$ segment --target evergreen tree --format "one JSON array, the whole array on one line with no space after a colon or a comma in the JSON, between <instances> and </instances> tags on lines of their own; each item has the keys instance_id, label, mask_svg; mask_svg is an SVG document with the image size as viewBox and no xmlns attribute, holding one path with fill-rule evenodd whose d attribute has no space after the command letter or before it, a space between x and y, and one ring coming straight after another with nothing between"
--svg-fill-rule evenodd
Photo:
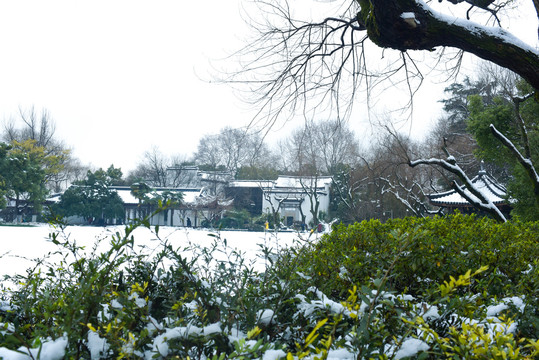
<instances>
[{"instance_id":1,"label":"evergreen tree","mask_svg":"<svg viewBox=\"0 0 539 360\"><path fill-rule=\"evenodd\" d=\"M8 173L7 168L8 163L7 158L8 153L10 146L4 143L0 143L0 210L5 208L7 203L6 199L7 191L7 183L6 174Z\"/></svg>"},{"instance_id":2,"label":"evergreen tree","mask_svg":"<svg viewBox=\"0 0 539 360\"><path fill-rule=\"evenodd\" d=\"M479 147L476 152L479 157L485 160L510 169L511 175L508 182L508 195L512 202L513 210L512 214L520 216L524 220L539 220L539 203L537 199L538 195L529 174L508 148L492 135L491 124L508 139L509 139L530 163L535 165L539 163L539 133L537 125L539 121L539 102L531 95L531 88L523 82L518 85L518 94L512 97L512 103L500 97L495 98L493 104L487 106L479 96L471 96L469 105L470 115L468 119L468 129L474 136L478 143Z\"/></svg>"},{"instance_id":3,"label":"evergreen tree","mask_svg":"<svg viewBox=\"0 0 539 360\"><path fill-rule=\"evenodd\" d=\"M45 184L47 175L56 170L56 165L59 159L57 155L51 154L47 154L44 147L36 145L36 140L26 140L21 142L16 141L12 141L10 145L3 144L0 151L0 157L2 158L0 184L4 196L14 201L15 205L13 214L19 221L24 213L39 213L46 198L48 191ZM5 206L6 200L0 202Z\"/></svg>"},{"instance_id":4,"label":"evergreen tree","mask_svg":"<svg viewBox=\"0 0 539 360\"><path fill-rule=\"evenodd\" d=\"M444 104L443 109L447 114L446 124L448 133L443 135L461 134L467 131L467 119L470 115L469 104L469 97L473 95L479 96L482 100L484 104L489 105L494 103L494 98L499 96L499 92L497 92L497 82L495 78L490 78L484 77L476 81L471 80L469 77L465 77L462 83L454 83L444 89L444 92L450 96L440 101Z\"/></svg>"},{"instance_id":5,"label":"evergreen tree","mask_svg":"<svg viewBox=\"0 0 539 360\"><path fill-rule=\"evenodd\" d=\"M124 215L124 205L116 190L109 188L122 182L122 170L111 165L107 170L100 169L94 172L88 171L86 179L78 182L65 191L58 206L57 211L60 215L67 216L82 216L90 223L106 224L109 220L116 219L123 219Z\"/></svg>"}]
</instances>

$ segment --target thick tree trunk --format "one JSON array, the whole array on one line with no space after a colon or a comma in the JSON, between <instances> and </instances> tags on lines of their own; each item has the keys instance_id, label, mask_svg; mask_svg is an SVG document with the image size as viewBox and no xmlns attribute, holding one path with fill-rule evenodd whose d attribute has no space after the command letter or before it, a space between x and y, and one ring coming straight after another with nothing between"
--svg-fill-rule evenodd
<instances>
[{"instance_id":1,"label":"thick tree trunk","mask_svg":"<svg viewBox=\"0 0 539 360\"><path fill-rule=\"evenodd\" d=\"M498 65L507 68L520 75L532 85L535 89L539 89L539 55L537 51L500 28L493 28L481 26L474 22L442 15L429 8L425 3L412 0L360 0L361 10L357 20L367 28L369 38L378 46L397 49L402 51L411 50L429 50L439 46L454 47L473 54Z\"/></svg>"}]
</instances>

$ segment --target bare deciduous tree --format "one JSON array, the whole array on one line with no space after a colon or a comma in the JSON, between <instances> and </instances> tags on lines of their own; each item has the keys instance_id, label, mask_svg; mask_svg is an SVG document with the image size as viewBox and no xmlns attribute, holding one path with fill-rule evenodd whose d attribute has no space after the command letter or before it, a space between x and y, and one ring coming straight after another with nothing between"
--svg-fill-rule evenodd
<instances>
[{"instance_id":1,"label":"bare deciduous tree","mask_svg":"<svg viewBox=\"0 0 539 360\"><path fill-rule=\"evenodd\" d=\"M207 166L212 169L217 169L221 167L235 174L241 166L249 166L254 167L266 163L268 159L272 157L271 152L263 142L261 137L256 133L250 133L243 130L229 127L225 127L216 134L209 134L202 137L199 142L195 158L197 164Z\"/></svg>"},{"instance_id":2,"label":"bare deciduous tree","mask_svg":"<svg viewBox=\"0 0 539 360\"><path fill-rule=\"evenodd\" d=\"M73 158L71 151L64 142L58 139L56 135L56 125L49 112L44 109L39 113L32 107L27 110L19 107L19 113L17 118L11 118L3 123L2 140L8 143L16 141L21 142L28 140L34 141L34 146L43 147L46 156L54 156L55 164L48 169L46 177L46 181L48 189L55 192L59 192L66 189L68 185L86 175L87 167L83 167L78 159Z\"/></svg>"},{"instance_id":3,"label":"bare deciduous tree","mask_svg":"<svg viewBox=\"0 0 539 360\"><path fill-rule=\"evenodd\" d=\"M152 146L149 150L145 151L140 162L134 170L129 173L128 178L128 183L142 181L151 186L158 187L174 187L189 184L193 182L185 177L197 174L187 170L183 165L188 162L187 157L180 155L170 155L163 154L157 146Z\"/></svg>"},{"instance_id":4,"label":"bare deciduous tree","mask_svg":"<svg viewBox=\"0 0 539 360\"><path fill-rule=\"evenodd\" d=\"M423 81L425 74L432 74L433 69L440 70L449 77L459 71L463 53L468 53L514 71L531 84L535 89L539 89L539 52L505 30L501 15L519 14L523 6L515 6L517 0L495 0L483 2L472 0L454 0L425 2L420 0L337 0L327 4L313 3L310 7L285 0L255 0L259 8L250 18L255 39L241 52L241 68L227 81L247 85L246 94L257 96L254 100L259 106L264 126L271 126L278 120L301 112L309 119L320 113L335 112L343 118L350 114L351 105L358 92L364 90L370 95L381 84L407 91L412 98ZM535 9L539 9L538 1L532 1ZM469 7L459 6L467 3Z\"/></svg>"},{"instance_id":5,"label":"bare deciduous tree","mask_svg":"<svg viewBox=\"0 0 539 360\"><path fill-rule=\"evenodd\" d=\"M371 181L376 183L381 195L389 194L403 206L408 214L422 217L438 212L429 204L428 193L435 192L435 183L439 176L434 168L427 171L418 171L409 167L409 158L419 156L426 150L421 143L414 141L408 136L397 133L389 124L385 128L385 135L381 138L374 154L368 164L371 174ZM397 212L397 208L388 210Z\"/></svg>"},{"instance_id":6,"label":"bare deciduous tree","mask_svg":"<svg viewBox=\"0 0 539 360\"><path fill-rule=\"evenodd\" d=\"M305 123L304 127L296 129L283 144L284 152L282 155L286 158L287 164L286 168L301 175L312 175L323 174L334 175L342 165L354 166L358 161L359 153L359 143L353 131L345 124L336 120L327 120L318 122L310 121Z\"/></svg>"},{"instance_id":7,"label":"bare deciduous tree","mask_svg":"<svg viewBox=\"0 0 539 360\"><path fill-rule=\"evenodd\" d=\"M167 168L169 165L167 157L160 151L158 147L152 146L150 150L144 152L142 160L132 172L128 176L129 181L143 181L149 185L160 187L164 187L168 185L167 180Z\"/></svg>"},{"instance_id":8,"label":"bare deciduous tree","mask_svg":"<svg viewBox=\"0 0 539 360\"><path fill-rule=\"evenodd\" d=\"M19 108L19 121L12 119L4 123L4 133L3 138L5 142L29 140L35 140L35 145L45 148L48 152L53 152L59 148L63 149L63 144L55 138L56 126L49 113L46 109L42 110L41 114L37 114L33 106L30 109L26 110ZM22 121L22 127L18 125Z\"/></svg>"}]
</instances>

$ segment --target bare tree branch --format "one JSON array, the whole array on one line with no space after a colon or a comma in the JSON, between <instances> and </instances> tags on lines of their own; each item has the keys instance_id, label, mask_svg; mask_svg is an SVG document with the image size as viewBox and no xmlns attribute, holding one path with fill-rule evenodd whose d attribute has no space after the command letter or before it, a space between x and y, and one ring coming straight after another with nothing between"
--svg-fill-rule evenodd
<instances>
[{"instance_id":1,"label":"bare tree branch","mask_svg":"<svg viewBox=\"0 0 539 360\"><path fill-rule=\"evenodd\" d=\"M493 134L497 139L501 141L504 146L510 150L517 160L524 168L532 182L537 203L539 204L539 175L536 170L530 158L524 157L516 147L509 139L496 129L496 127L491 123L490 128Z\"/></svg>"},{"instance_id":2,"label":"bare tree branch","mask_svg":"<svg viewBox=\"0 0 539 360\"><path fill-rule=\"evenodd\" d=\"M506 218L496 206L482 193L477 189L469 178L456 162L455 158L451 156L446 160L434 158L428 159L420 159L408 162L411 167L423 164L430 165L437 165L454 174L463 182L467 190L476 197L473 198L464 193L464 188L459 185L455 182L452 182L452 187L471 204L475 207L480 209L490 214L497 220L501 222L505 222Z\"/></svg>"},{"instance_id":3,"label":"bare tree branch","mask_svg":"<svg viewBox=\"0 0 539 360\"><path fill-rule=\"evenodd\" d=\"M372 91L386 83L388 87L401 86L409 95L410 101L402 107L411 112L414 107L413 99L427 72L442 66L444 74L454 75L459 71L463 52L470 53L518 73L534 87L539 89L539 54L537 50L525 44L502 29L498 15L511 1L449 0L452 4L468 3L473 11L473 16L490 15L482 18L485 23L494 23L496 27L485 26L466 19L439 13L421 0L341 0L327 13L311 15L320 9L320 5L313 6L311 13L299 11L297 4L286 0L254 0L260 8L252 12L266 17L262 20L251 18L252 31L257 35L254 41L236 54L240 56L240 66L224 82L243 85L244 95L257 106L258 112L250 126L260 125L267 131L279 120L287 120L299 114L309 120L322 114L335 113L339 119L350 116L354 101L359 92L365 92L369 106L377 94ZM455 49L457 55L451 58L450 48ZM394 56L384 49L396 49ZM433 61L425 60L425 54L430 54ZM409 50L425 50L417 53Z\"/></svg>"}]
</instances>

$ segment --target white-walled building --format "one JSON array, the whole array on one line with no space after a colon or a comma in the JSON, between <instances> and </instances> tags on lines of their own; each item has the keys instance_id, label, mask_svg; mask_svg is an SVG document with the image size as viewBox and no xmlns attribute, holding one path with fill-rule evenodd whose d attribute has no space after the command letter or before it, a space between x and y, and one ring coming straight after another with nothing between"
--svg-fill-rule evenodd
<instances>
[{"instance_id":1,"label":"white-walled building","mask_svg":"<svg viewBox=\"0 0 539 360\"><path fill-rule=\"evenodd\" d=\"M332 178L328 176L301 177L295 176L279 176L277 180L233 180L230 174L225 172L203 172L194 167L169 168L169 175L174 177L176 181L185 183L170 187L153 187L145 185L140 189L127 186L111 186L110 189L116 191L122 201L124 209L124 216L117 219L106 219L111 223L131 223L138 219L143 219L153 214L158 208L157 199L170 199L182 193L182 200L167 209L154 214L150 219L150 225L173 226L188 226L197 227L210 225L223 217L227 211L233 208L246 210L254 217L267 214L287 227L300 227L314 225L315 218L320 219L323 213L329 212ZM86 219L74 216L67 219L69 223L89 223ZM134 194L143 193L144 202L140 200ZM53 200L58 203L59 195Z\"/></svg>"},{"instance_id":2,"label":"white-walled building","mask_svg":"<svg viewBox=\"0 0 539 360\"><path fill-rule=\"evenodd\" d=\"M205 189L158 188L157 188L152 191L152 194L159 196L166 192L174 192L182 194L182 199L179 205L172 206L165 210L159 212L150 218L150 225L171 226L179 226L200 227L205 220L210 221L216 217L220 217L224 211L232 205L232 201L220 199L212 195L208 195ZM113 187L123 201L125 210L125 223L131 223L137 219L141 219L152 214L158 207L154 204L140 204L139 200L132 194L130 187Z\"/></svg>"},{"instance_id":3,"label":"white-walled building","mask_svg":"<svg viewBox=\"0 0 539 360\"><path fill-rule=\"evenodd\" d=\"M289 176L279 176L271 188L266 188L263 194L262 211L269 214L278 213L283 220L285 226L290 226L303 223L309 225L313 220L315 211L319 219L321 212L327 213L329 211L330 199L330 190L332 182L332 177L328 176L309 177Z\"/></svg>"}]
</instances>

